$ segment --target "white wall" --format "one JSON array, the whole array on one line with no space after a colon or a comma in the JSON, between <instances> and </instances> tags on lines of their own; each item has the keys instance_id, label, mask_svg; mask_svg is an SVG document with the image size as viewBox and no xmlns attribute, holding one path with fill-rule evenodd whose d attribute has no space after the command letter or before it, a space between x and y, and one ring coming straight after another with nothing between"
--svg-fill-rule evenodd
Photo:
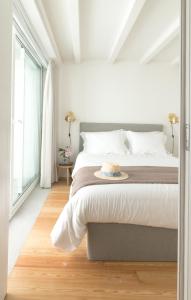
<instances>
[{"instance_id":1,"label":"white wall","mask_svg":"<svg viewBox=\"0 0 191 300\"><path fill-rule=\"evenodd\" d=\"M8 240L8 212L9 204L10 182L10 138L11 104L11 35L12 28L11 25L12 17L11 13L12 1L8 0L0 0L0 37L1 41L0 50L0 142L0 209L0 299L3 300L6 292L7 278L7 260L8 250L7 246Z\"/></svg>"},{"instance_id":2,"label":"white wall","mask_svg":"<svg viewBox=\"0 0 191 300\"><path fill-rule=\"evenodd\" d=\"M99 62L87 62L79 65L69 64L64 64L57 72L59 86L58 101L58 142L59 146L67 144L67 132L66 123L64 117L67 111L71 110L76 114L77 120L72 127L73 146L77 152L79 139L78 138L79 122L113 122L136 123L161 123L167 126L167 116L169 112L176 112L179 116L179 69L168 64L155 64L143 65L132 63L117 63L113 65Z\"/></svg>"}]
</instances>

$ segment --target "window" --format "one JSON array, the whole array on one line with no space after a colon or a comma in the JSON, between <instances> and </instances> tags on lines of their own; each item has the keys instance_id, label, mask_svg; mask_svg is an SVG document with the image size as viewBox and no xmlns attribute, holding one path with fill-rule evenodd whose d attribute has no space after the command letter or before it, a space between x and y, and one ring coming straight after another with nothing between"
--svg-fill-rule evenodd
<instances>
[{"instance_id":1,"label":"window","mask_svg":"<svg viewBox=\"0 0 191 300\"><path fill-rule=\"evenodd\" d=\"M12 155L12 211L19 206L19 202L23 201L26 191L38 182L40 171L40 160L41 138L41 125L42 103L42 66L39 64L30 51L21 41L17 35L14 42L14 58L13 65L14 69L13 108L12 116L13 114Z\"/></svg>"}]
</instances>

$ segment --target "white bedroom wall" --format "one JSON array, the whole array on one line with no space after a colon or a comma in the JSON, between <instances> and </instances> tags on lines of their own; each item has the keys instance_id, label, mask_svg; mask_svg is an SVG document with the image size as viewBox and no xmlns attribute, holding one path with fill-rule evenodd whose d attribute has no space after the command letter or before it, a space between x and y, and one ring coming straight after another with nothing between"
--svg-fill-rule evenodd
<instances>
[{"instance_id":1,"label":"white bedroom wall","mask_svg":"<svg viewBox=\"0 0 191 300\"><path fill-rule=\"evenodd\" d=\"M70 110L76 114L77 120L72 126L72 134L73 146L76 152L78 151L79 137L79 122L113 122L136 123L163 123L166 127L165 131L169 131L167 119L168 112L176 112L179 116L179 108L180 104L179 97L179 67L168 64L161 63L145 65L141 65L137 63L121 63L111 64L99 62L86 62L78 65L74 64L64 64L58 70L57 75L59 92L57 102L58 124L58 145L62 146L67 144L67 125L64 119L66 112Z\"/></svg>"}]
</instances>

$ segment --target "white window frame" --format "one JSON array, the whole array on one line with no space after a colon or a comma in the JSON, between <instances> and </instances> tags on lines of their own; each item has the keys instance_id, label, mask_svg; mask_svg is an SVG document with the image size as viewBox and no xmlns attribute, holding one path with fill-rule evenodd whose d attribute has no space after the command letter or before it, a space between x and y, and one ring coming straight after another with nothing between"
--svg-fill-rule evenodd
<instances>
[{"instance_id":1,"label":"white window frame","mask_svg":"<svg viewBox=\"0 0 191 300\"><path fill-rule=\"evenodd\" d=\"M13 21L13 46L14 48L14 39L18 39L23 46L27 52L35 62L36 63L41 67L41 93L42 93L41 97L43 98L43 74L44 70L43 65L44 67L44 62L45 61L41 62L41 59L36 52L35 48L32 45L25 34L20 27L15 19ZM13 206L12 201L10 201L10 205L9 212L10 210L9 219L11 219L24 202L29 196L30 194L35 188L39 182L40 178L40 174L39 173L39 177L35 178L31 184L27 187L23 193L18 199L14 205ZM13 196L12 194L13 188L13 175L11 171L11 200ZM14 83L12 86L12 96L13 94L12 101L12 107L14 106ZM11 155L13 152L13 143L11 143L12 144L11 151ZM14 123L12 120L12 133L13 131ZM13 83L14 81L14 75L12 75ZM13 62L13 68L14 66L14 60ZM13 55L13 61L14 59L14 54ZM14 53L14 49L13 48L13 53ZM13 113L13 109L12 108L12 113ZM12 115L12 119L13 121L13 117ZM13 135L12 138L10 139L13 139Z\"/></svg>"}]
</instances>

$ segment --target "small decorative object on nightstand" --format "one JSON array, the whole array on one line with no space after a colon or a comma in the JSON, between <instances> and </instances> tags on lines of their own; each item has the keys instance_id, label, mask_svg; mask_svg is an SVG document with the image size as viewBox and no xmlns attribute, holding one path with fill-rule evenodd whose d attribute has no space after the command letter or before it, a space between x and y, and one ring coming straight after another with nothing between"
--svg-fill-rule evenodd
<instances>
[{"instance_id":1,"label":"small decorative object on nightstand","mask_svg":"<svg viewBox=\"0 0 191 300\"><path fill-rule=\"evenodd\" d=\"M71 161L70 160L72 156L73 153L72 150L71 146L67 146L63 148L59 148L59 156L61 160L60 165L63 165L70 164Z\"/></svg>"},{"instance_id":2,"label":"small decorative object on nightstand","mask_svg":"<svg viewBox=\"0 0 191 300\"><path fill-rule=\"evenodd\" d=\"M72 172L73 164L71 161L70 163L66 164L61 164L57 165L58 178L59 178L59 174L60 170L66 170L67 182L67 186L69 186Z\"/></svg>"}]
</instances>

